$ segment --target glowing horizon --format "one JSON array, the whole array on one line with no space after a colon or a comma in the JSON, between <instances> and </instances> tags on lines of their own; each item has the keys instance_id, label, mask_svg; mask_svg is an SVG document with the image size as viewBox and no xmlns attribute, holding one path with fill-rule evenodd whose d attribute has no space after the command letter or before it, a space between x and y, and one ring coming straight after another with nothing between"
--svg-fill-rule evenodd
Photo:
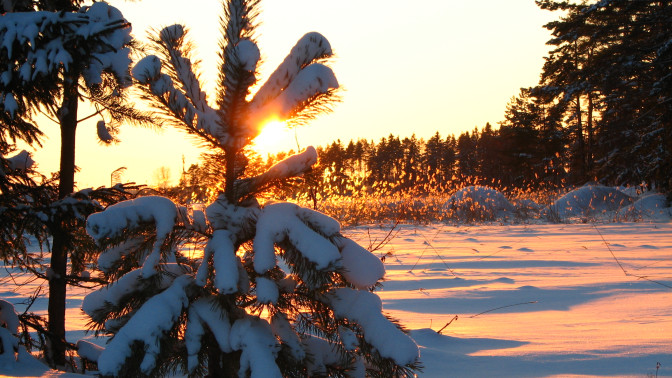
<instances>
[{"instance_id":1,"label":"glowing horizon","mask_svg":"<svg viewBox=\"0 0 672 378\"><path fill-rule=\"evenodd\" d=\"M392 133L403 138L412 134L427 139L438 131L443 137L502 121L508 99L518 94L519 88L536 84L548 48L544 44L551 36L541 26L559 15L538 9L533 2L526 0L504 2L489 0L485 3L426 2L423 7L381 1L324 3L308 0L288 0L281 2L263 1L258 38L263 60L259 80L263 82L301 36L309 31L319 31L329 40L336 54L330 64L343 88L341 103L336 104L333 113L323 115L307 126L277 134L277 147L264 147L264 153L323 145L339 139L344 142L361 138L376 141ZM139 183L151 183L152 173L162 166L169 167L176 183L184 160L186 167L197 162L201 152L184 132L168 129L159 132L126 126L121 128L120 145L101 147L96 140L95 119L78 127L76 162L80 170L76 177L79 188L109 185L111 172L122 166L129 167L122 179ZM213 98L216 75L221 2L213 0L202 0L197 7L186 7L175 1L146 0L134 2L112 1L132 24L135 37L143 40L149 30L180 22L186 25L196 46L205 92ZM46 121L39 126L49 136L43 149L31 149L42 173L58 171L59 127ZM88 115L84 109L79 117Z\"/></svg>"}]
</instances>

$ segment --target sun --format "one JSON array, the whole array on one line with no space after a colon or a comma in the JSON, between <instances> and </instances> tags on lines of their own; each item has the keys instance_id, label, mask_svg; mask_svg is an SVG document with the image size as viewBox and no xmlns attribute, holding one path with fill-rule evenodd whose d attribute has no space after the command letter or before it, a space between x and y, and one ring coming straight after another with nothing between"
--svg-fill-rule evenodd
<instances>
[{"instance_id":1,"label":"sun","mask_svg":"<svg viewBox=\"0 0 672 378\"><path fill-rule=\"evenodd\" d=\"M260 134L252 140L251 147L253 150L261 155L271 154L290 149L292 141L292 133L283 121L272 120L265 123Z\"/></svg>"}]
</instances>

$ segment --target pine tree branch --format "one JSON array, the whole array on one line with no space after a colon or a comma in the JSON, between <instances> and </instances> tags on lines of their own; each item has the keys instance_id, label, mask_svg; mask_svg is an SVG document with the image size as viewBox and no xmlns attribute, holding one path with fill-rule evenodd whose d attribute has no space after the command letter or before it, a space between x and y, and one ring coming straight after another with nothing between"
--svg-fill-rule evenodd
<instances>
[{"instance_id":1,"label":"pine tree branch","mask_svg":"<svg viewBox=\"0 0 672 378\"><path fill-rule=\"evenodd\" d=\"M317 152L311 145L299 154L293 155L274 165L269 170L262 174L254 177L236 181L234 185L234 191L239 199L259 191L266 185L274 181L283 181L302 174L310 170L313 165L317 162Z\"/></svg>"}]
</instances>

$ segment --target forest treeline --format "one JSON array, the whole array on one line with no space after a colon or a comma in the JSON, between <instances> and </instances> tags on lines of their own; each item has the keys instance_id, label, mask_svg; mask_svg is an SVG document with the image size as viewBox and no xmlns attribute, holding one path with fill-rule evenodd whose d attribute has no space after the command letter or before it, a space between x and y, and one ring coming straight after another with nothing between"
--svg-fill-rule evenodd
<instances>
[{"instance_id":1,"label":"forest treeline","mask_svg":"<svg viewBox=\"0 0 672 378\"><path fill-rule=\"evenodd\" d=\"M461 134L442 137L439 132L427 140L390 135L377 141L353 140L346 144L338 141L318 149L320 161L309 181L315 191L349 195L362 189L389 188L429 191L450 187L469 181L504 187L525 187L580 185L593 180L608 185L631 185L644 183L669 193L672 186L672 25L672 3L653 1L609 0L587 3L542 0L537 2L539 7L563 15L545 26L553 36L547 43L551 48L543 66L538 85L521 89L508 103L502 120L496 128L489 124ZM282 154L269 159L267 165L281 158Z\"/></svg>"}]
</instances>

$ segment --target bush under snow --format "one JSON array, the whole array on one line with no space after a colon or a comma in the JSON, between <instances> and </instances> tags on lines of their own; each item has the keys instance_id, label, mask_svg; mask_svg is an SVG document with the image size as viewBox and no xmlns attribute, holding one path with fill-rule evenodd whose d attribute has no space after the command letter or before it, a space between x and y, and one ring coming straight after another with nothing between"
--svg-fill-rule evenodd
<instances>
[{"instance_id":1,"label":"bush under snow","mask_svg":"<svg viewBox=\"0 0 672 378\"><path fill-rule=\"evenodd\" d=\"M481 186L470 186L461 189L451 196L446 203L446 208L450 211L454 212L454 216L463 221L475 221L492 220L512 217L514 213L514 207L502 193L492 188Z\"/></svg>"},{"instance_id":2,"label":"bush under snow","mask_svg":"<svg viewBox=\"0 0 672 378\"><path fill-rule=\"evenodd\" d=\"M543 213L548 217L554 218L556 217L560 220L564 220L575 217L593 217L610 212L618 211L628 206L633 202L633 198L615 188L595 185L587 185L573 190L554 201Z\"/></svg>"}]
</instances>

